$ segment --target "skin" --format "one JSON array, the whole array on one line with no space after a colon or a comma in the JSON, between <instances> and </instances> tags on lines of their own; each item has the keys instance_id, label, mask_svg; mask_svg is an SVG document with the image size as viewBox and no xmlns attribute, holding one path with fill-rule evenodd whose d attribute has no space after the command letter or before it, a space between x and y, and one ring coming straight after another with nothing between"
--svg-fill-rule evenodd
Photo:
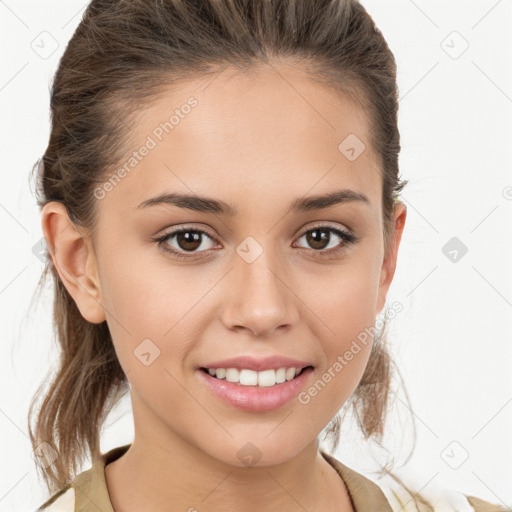
<instances>
[{"instance_id":1,"label":"skin","mask_svg":"<svg viewBox=\"0 0 512 512\"><path fill-rule=\"evenodd\" d=\"M140 147L156 126L194 95L199 104L116 186L97 202L98 227L94 234L72 225L61 203L48 203L43 210L42 224L58 273L85 318L92 323L107 321L119 360L130 382L135 431L133 444L125 455L106 467L106 481L115 511L162 510L206 510L353 511L344 482L318 452L318 436L356 388L367 365L371 341L306 405L294 400L274 411L261 413L243 411L222 402L199 381L196 368L212 360L246 354L261 356L277 354L308 361L315 367L305 389L317 381L350 346L359 333L372 326L383 307L395 270L397 254L406 216L405 204L397 202L394 212L394 240L388 254L384 254L382 226L381 180L377 156L368 143L368 120L359 106L310 79L306 73L289 64L263 67L250 77L228 68L216 75L192 80L170 89L148 108L138 113L127 147L127 156ZM239 211L233 218L166 205L137 210L140 202L164 192L181 192L207 196L227 202ZM203 235L189 260L176 259L150 239L185 225L209 231L215 238ZM315 211L286 215L290 203L297 198L330 192L345 187L366 194L370 203L350 202ZM331 231L331 243L315 247L305 234L311 228L325 225L351 231L360 239L329 259L324 252L346 243ZM337 148L350 132L366 143L366 150L351 162ZM160 355L147 367L134 355L134 349L147 337L160 349ZM235 251L248 235L256 239L264 252L250 264ZM249 441L262 453L256 467L244 466L236 453ZM187 255L175 236L164 243Z\"/></svg>"}]
</instances>

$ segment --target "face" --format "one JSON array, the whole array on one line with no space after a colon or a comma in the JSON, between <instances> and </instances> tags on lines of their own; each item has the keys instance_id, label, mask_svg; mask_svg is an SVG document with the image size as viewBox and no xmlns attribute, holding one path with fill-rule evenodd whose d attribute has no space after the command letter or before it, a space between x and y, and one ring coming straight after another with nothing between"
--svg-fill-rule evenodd
<instances>
[{"instance_id":1,"label":"face","mask_svg":"<svg viewBox=\"0 0 512 512\"><path fill-rule=\"evenodd\" d=\"M358 385L368 360L372 340L360 341L382 309L394 270L396 252L384 255L382 226L381 179L377 156L370 147L368 120L358 105L310 80L304 72L283 64L249 77L232 70L172 87L136 118L127 146L126 158L96 190L98 222L84 269L91 285L86 294L81 287L72 291L83 315L91 322L107 321L121 365L130 381L136 436L139 440L183 443L216 459L239 467L247 451L265 465L287 461L313 442ZM216 379L200 369L239 355L260 359L275 356L290 358L308 369L292 381L250 390L266 397L248 398L247 387ZM318 205L306 199L342 191L352 191L353 198ZM239 395L229 401L211 389L214 378L214 388L238 386ZM167 194L192 196L192 200L157 202L148 200ZM275 361L269 366L276 369L293 365Z\"/></svg>"}]
</instances>

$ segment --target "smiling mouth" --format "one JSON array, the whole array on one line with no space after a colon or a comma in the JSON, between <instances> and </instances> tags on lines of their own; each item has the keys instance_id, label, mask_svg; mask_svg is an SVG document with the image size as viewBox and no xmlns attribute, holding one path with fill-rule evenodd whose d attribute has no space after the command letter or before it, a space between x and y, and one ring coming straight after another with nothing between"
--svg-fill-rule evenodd
<instances>
[{"instance_id":1,"label":"smiling mouth","mask_svg":"<svg viewBox=\"0 0 512 512\"><path fill-rule=\"evenodd\" d=\"M313 366L310 365L303 368L289 367L285 367L260 371L255 371L246 369L228 368L220 368L214 369L201 367L200 370L212 377L218 380L224 380L228 382L242 386L257 387L272 387L292 380L296 378L308 369L313 369Z\"/></svg>"}]
</instances>

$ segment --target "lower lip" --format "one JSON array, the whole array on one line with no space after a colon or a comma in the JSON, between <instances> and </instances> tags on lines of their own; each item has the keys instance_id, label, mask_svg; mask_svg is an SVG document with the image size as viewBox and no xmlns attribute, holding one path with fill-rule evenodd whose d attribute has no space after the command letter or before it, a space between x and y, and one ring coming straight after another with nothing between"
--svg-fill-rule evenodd
<instances>
[{"instance_id":1,"label":"lower lip","mask_svg":"<svg viewBox=\"0 0 512 512\"><path fill-rule=\"evenodd\" d=\"M296 397L304 386L313 369L309 367L302 372L299 376L289 381L267 387L247 386L229 382L224 379L218 379L199 369L197 371L200 377L207 386L219 397L227 403L233 406L247 411L258 412L272 411L286 404Z\"/></svg>"}]
</instances>

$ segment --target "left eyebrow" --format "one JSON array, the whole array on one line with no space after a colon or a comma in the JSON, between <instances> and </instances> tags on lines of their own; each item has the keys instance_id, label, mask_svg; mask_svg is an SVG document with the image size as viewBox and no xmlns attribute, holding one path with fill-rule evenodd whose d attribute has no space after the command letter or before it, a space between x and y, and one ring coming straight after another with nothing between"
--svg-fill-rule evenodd
<instances>
[{"instance_id":1,"label":"left eyebrow","mask_svg":"<svg viewBox=\"0 0 512 512\"><path fill-rule=\"evenodd\" d=\"M293 201L289 209L288 213L293 212L293 213L310 211L323 209L334 205L352 202L360 202L370 207L370 201L366 195L358 191L344 188L327 194L311 196L303 198L299 198Z\"/></svg>"},{"instance_id":2,"label":"left eyebrow","mask_svg":"<svg viewBox=\"0 0 512 512\"><path fill-rule=\"evenodd\" d=\"M148 199L137 206L136 209L142 209L151 206L162 204L167 204L200 212L213 213L232 217L238 214L237 209L225 202L221 200L193 195L188 195L173 193L163 193L158 196ZM370 205L370 201L366 195L355 190L349 189L342 189L327 194L311 196L303 198L297 198L291 203L288 213L297 213L324 209L337 204L343 204L356 201L365 204Z\"/></svg>"}]
</instances>

